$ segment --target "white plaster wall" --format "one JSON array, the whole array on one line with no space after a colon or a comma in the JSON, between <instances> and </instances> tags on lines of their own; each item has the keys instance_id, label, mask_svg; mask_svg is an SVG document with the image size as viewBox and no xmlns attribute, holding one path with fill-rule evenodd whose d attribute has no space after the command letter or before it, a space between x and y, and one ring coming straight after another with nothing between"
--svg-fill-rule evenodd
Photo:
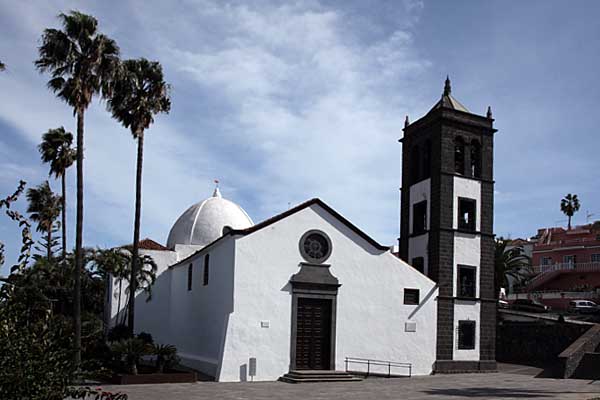
<instances>
[{"instance_id":1,"label":"white plaster wall","mask_svg":"<svg viewBox=\"0 0 600 400\"><path fill-rule=\"evenodd\" d=\"M413 234L413 204L426 200L427 202L427 222L426 229L429 230L430 228L430 220L431 198L430 193L431 183L431 179L427 179L410 186L410 198L409 202L410 206L409 217L409 234Z\"/></svg>"},{"instance_id":2,"label":"white plaster wall","mask_svg":"<svg viewBox=\"0 0 600 400\"><path fill-rule=\"evenodd\" d=\"M427 233L420 236L409 238L409 257L408 262L412 263L413 258L418 257L424 257L424 274L428 276L428 248L429 234Z\"/></svg>"},{"instance_id":3,"label":"white plaster wall","mask_svg":"<svg viewBox=\"0 0 600 400\"><path fill-rule=\"evenodd\" d=\"M480 289L480 284L479 280L480 274L481 250L481 241L479 235L455 232L454 239L454 276L458 278L458 264L476 267L476 297L479 297ZM457 279L455 279L453 283L453 291L455 297L457 294Z\"/></svg>"},{"instance_id":4,"label":"white plaster wall","mask_svg":"<svg viewBox=\"0 0 600 400\"><path fill-rule=\"evenodd\" d=\"M178 255L177 261L183 260L184 259L196 252L202 249L205 246L199 245L194 245L176 244L174 248L177 253L177 257Z\"/></svg>"},{"instance_id":5,"label":"white plaster wall","mask_svg":"<svg viewBox=\"0 0 600 400\"><path fill-rule=\"evenodd\" d=\"M462 197L476 200L476 230L480 232L481 208L481 182L479 181L455 176L453 184L454 185L453 214L453 228L458 229L458 198Z\"/></svg>"},{"instance_id":6,"label":"white plaster wall","mask_svg":"<svg viewBox=\"0 0 600 400\"><path fill-rule=\"evenodd\" d=\"M164 327L164 321L168 318L170 307L170 275L168 272L168 267L177 261L177 253L170 251L139 250L141 255L148 255L152 257L157 264L156 281L152 288L152 298L148 301L145 293L138 294L136 298L135 329L138 332L147 332L152 334L155 341L159 342L163 342L168 339Z\"/></svg>"},{"instance_id":7,"label":"white plaster wall","mask_svg":"<svg viewBox=\"0 0 600 400\"><path fill-rule=\"evenodd\" d=\"M222 357L222 353L229 316L233 309L234 239L228 237L194 256L189 260L170 269L171 275L171 297L169 318L163 321L165 329L169 329L169 339L167 343L175 345L184 364L211 375L218 374L219 362ZM204 260L207 253L209 254L209 285L203 286ZM193 267L192 280L192 290L188 292L188 267L191 263Z\"/></svg>"},{"instance_id":8,"label":"white plaster wall","mask_svg":"<svg viewBox=\"0 0 600 400\"><path fill-rule=\"evenodd\" d=\"M152 327L146 324L146 313L160 313L161 315L167 312L169 305L165 306L165 302L168 302L168 296L169 284L164 284L168 279L168 275L164 274L168 267L177 261L177 253L173 251L161 251L140 249L140 255L150 255L157 265L157 280L152 289L153 293L153 298L157 296L161 298L163 304L160 305L152 301L149 303L145 302L147 297L141 290L136 296L136 331L148 331ZM110 323L113 327L116 323L116 318L118 314L124 312L127 301L127 294L128 282L124 280L121 285L121 300L119 308L119 283L117 279L111 276L111 292L109 308L110 312ZM145 329L137 329L143 327Z\"/></svg>"},{"instance_id":9,"label":"white plaster wall","mask_svg":"<svg viewBox=\"0 0 600 400\"><path fill-rule=\"evenodd\" d=\"M319 229L327 233L332 241L333 251L326 263L331 264L331 273L338 278L341 285L337 300L336 369L344 369L344 356L359 357L412 363L414 375L431 373L435 357L436 331L436 306L437 288L434 282L387 251L378 251L316 204L254 233L236 240L236 255L234 311L230 316L222 366L218 379L222 381L237 381L247 379L246 373L250 356L257 359L257 380L274 380L288 372L290 363L291 303L292 298L289 280L298 270L302 260L298 247L300 237L309 229ZM421 305L416 306L403 304L403 288L420 288ZM416 323L417 332L405 332L405 324L408 320ZM268 322L269 328L261 327L261 321Z\"/></svg>"},{"instance_id":10,"label":"white plaster wall","mask_svg":"<svg viewBox=\"0 0 600 400\"><path fill-rule=\"evenodd\" d=\"M456 300L454 308L454 326L455 332L454 336L453 357L454 360L479 360L480 356L480 303L475 301L460 300ZM475 348L471 350L458 350L458 321L465 320L476 321L475 332Z\"/></svg>"},{"instance_id":11,"label":"white plaster wall","mask_svg":"<svg viewBox=\"0 0 600 400\"><path fill-rule=\"evenodd\" d=\"M477 301L461 300L456 300L454 308L454 331L453 360L479 360L480 326L480 303ZM459 264L472 266L476 267L476 297L480 297L480 270L481 248L481 241L479 235L455 232L454 239L454 273L453 292L455 297L457 294L457 281L458 273L457 268ZM458 350L458 321L467 320L476 321L476 326L475 349L471 350Z\"/></svg>"}]
</instances>

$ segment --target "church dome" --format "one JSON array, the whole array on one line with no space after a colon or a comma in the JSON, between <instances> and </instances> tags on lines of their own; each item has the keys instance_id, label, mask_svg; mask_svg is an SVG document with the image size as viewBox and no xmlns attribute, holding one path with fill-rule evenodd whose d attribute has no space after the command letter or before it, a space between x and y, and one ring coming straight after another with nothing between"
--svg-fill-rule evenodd
<instances>
[{"instance_id":1,"label":"church dome","mask_svg":"<svg viewBox=\"0 0 600 400\"><path fill-rule=\"evenodd\" d=\"M222 198L220 191L217 187L211 197L193 205L189 208L180 216L171 229L167 241L167 247L174 249L176 244L185 245L194 245L205 246L222 236L224 227L229 227L235 229L244 229L252 226L254 223L245 211L238 205L226 199Z\"/></svg>"}]
</instances>

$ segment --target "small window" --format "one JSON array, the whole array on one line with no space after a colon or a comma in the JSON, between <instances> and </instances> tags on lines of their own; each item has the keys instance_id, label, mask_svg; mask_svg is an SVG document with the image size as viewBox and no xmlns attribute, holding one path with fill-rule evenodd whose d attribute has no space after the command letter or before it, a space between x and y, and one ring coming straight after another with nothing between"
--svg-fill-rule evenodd
<instances>
[{"instance_id":1,"label":"small window","mask_svg":"<svg viewBox=\"0 0 600 400\"><path fill-rule=\"evenodd\" d=\"M475 321L459 321L458 330L458 350L471 350L475 349L475 329L476 325Z\"/></svg>"},{"instance_id":2,"label":"small window","mask_svg":"<svg viewBox=\"0 0 600 400\"><path fill-rule=\"evenodd\" d=\"M600 254L592 254L591 257L591 262L596 263L600 263Z\"/></svg>"},{"instance_id":3,"label":"small window","mask_svg":"<svg viewBox=\"0 0 600 400\"><path fill-rule=\"evenodd\" d=\"M542 257L541 260L541 265L547 266L552 264L552 258L550 257Z\"/></svg>"},{"instance_id":4,"label":"small window","mask_svg":"<svg viewBox=\"0 0 600 400\"><path fill-rule=\"evenodd\" d=\"M424 273L424 257L416 257L412 259L412 266L417 270L422 273Z\"/></svg>"},{"instance_id":5,"label":"small window","mask_svg":"<svg viewBox=\"0 0 600 400\"><path fill-rule=\"evenodd\" d=\"M576 260L575 255L566 255L564 256L563 257L563 263L571 266L575 264Z\"/></svg>"},{"instance_id":6,"label":"small window","mask_svg":"<svg viewBox=\"0 0 600 400\"><path fill-rule=\"evenodd\" d=\"M423 178L426 179L430 178L431 174L431 150L432 152L431 140L427 139L424 146L423 159Z\"/></svg>"},{"instance_id":7,"label":"small window","mask_svg":"<svg viewBox=\"0 0 600 400\"><path fill-rule=\"evenodd\" d=\"M192 290L192 284L193 268L193 264L189 264L188 269L187 286L187 290L190 291Z\"/></svg>"},{"instance_id":8,"label":"small window","mask_svg":"<svg viewBox=\"0 0 600 400\"><path fill-rule=\"evenodd\" d=\"M471 176L478 178L482 177L481 176L481 145L477 140L473 140L470 147Z\"/></svg>"},{"instance_id":9,"label":"small window","mask_svg":"<svg viewBox=\"0 0 600 400\"><path fill-rule=\"evenodd\" d=\"M464 140L460 137L455 137L455 152L454 156L455 166L455 172L462 175L465 173L465 145Z\"/></svg>"},{"instance_id":10,"label":"small window","mask_svg":"<svg viewBox=\"0 0 600 400\"><path fill-rule=\"evenodd\" d=\"M203 280L203 284L204 286L208 285L209 281L209 254L206 254L204 260L204 267Z\"/></svg>"},{"instance_id":11,"label":"small window","mask_svg":"<svg viewBox=\"0 0 600 400\"><path fill-rule=\"evenodd\" d=\"M425 232L427 225L427 201L422 201L413 205L413 234L420 234Z\"/></svg>"},{"instance_id":12,"label":"small window","mask_svg":"<svg viewBox=\"0 0 600 400\"><path fill-rule=\"evenodd\" d=\"M420 301L420 293L419 289L411 289L405 288L404 291L404 304L407 305L418 305Z\"/></svg>"},{"instance_id":13,"label":"small window","mask_svg":"<svg viewBox=\"0 0 600 400\"><path fill-rule=\"evenodd\" d=\"M459 198L458 211L458 230L475 231L476 229L476 201L472 199L463 198Z\"/></svg>"},{"instance_id":14,"label":"small window","mask_svg":"<svg viewBox=\"0 0 600 400\"><path fill-rule=\"evenodd\" d=\"M457 295L458 297L469 298L476 298L476 268L469 266L462 266L458 265L458 274Z\"/></svg>"},{"instance_id":15,"label":"small window","mask_svg":"<svg viewBox=\"0 0 600 400\"><path fill-rule=\"evenodd\" d=\"M420 157L420 148L417 144L411 148L410 156L411 158L410 171L411 183L413 184L418 182L420 179L420 168L421 164Z\"/></svg>"}]
</instances>

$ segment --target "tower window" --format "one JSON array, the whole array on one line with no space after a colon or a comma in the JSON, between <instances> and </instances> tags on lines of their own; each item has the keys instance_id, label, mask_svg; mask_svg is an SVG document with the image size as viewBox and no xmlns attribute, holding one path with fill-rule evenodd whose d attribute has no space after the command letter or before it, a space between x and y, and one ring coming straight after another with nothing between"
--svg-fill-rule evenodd
<instances>
[{"instance_id":1,"label":"tower window","mask_svg":"<svg viewBox=\"0 0 600 400\"><path fill-rule=\"evenodd\" d=\"M416 257L412 259L412 266L417 270L422 273L424 273L424 257Z\"/></svg>"},{"instance_id":2,"label":"tower window","mask_svg":"<svg viewBox=\"0 0 600 400\"><path fill-rule=\"evenodd\" d=\"M192 290L192 284L193 268L193 264L189 264L188 268L187 285L187 290L190 291Z\"/></svg>"},{"instance_id":3,"label":"tower window","mask_svg":"<svg viewBox=\"0 0 600 400\"><path fill-rule=\"evenodd\" d=\"M481 178L481 146L478 140L474 140L471 142L470 151L471 173L472 177Z\"/></svg>"},{"instance_id":4,"label":"tower window","mask_svg":"<svg viewBox=\"0 0 600 400\"><path fill-rule=\"evenodd\" d=\"M458 350L471 350L475 349L475 331L476 325L475 321L458 321Z\"/></svg>"},{"instance_id":5,"label":"tower window","mask_svg":"<svg viewBox=\"0 0 600 400\"><path fill-rule=\"evenodd\" d=\"M417 183L420 179L420 149L418 145L416 145L411 148L410 157L411 157L410 170L411 183Z\"/></svg>"},{"instance_id":6,"label":"tower window","mask_svg":"<svg viewBox=\"0 0 600 400\"><path fill-rule=\"evenodd\" d=\"M458 230L475 231L476 229L476 200L472 199L464 198L458 198Z\"/></svg>"},{"instance_id":7,"label":"tower window","mask_svg":"<svg viewBox=\"0 0 600 400\"><path fill-rule=\"evenodd\" d=\"M208 285L209 281L209 254L206 254L204 260L204 265L203 280L203 284L204 286Z\"/></svg>"},{"instance_id":8,"label":"tower window","mask_svg":"<svg viewBox=\"0 0 600 400\"><path fill-rule=\"evenodd\" d=\"M428 138L425 143L423 154L423 178L425 179L430 178L431 174L431 142Z\"/></svg>"},{"instance_id":9,"label":"tower window","mask_svg":"<svg viewBox=\"0 0 600 400\"><path fill-rule=\"evenodd\" d=\"M457 296L467 298L476 298L476 267L464 266L459 265L458 268Z\"/></svg>"},{"instance_id":10,"label":"tower window","mask_svg":"<svg viewBox=\"0 0 600 400\"><path fill-rule=\"evenodd\" d=\"M461 175L465 173L465 145L464 141L462 137L456 137L455 140L454 163L455 161L455 172Z\"/></svg>"},{"instance_id":11,"label":"tower window","mask_svg":"<svg viewBox=\"0 0 600 400\"><path fill-rule=\"evenodd\" d=\"M413 234L420 234L425 232L427 225L427 202L428 201L424 200L413 205Z\"/></svg>"},{"instance_id":12,"label":"tower window","mask_svg":"<svg viewBox=\"0 0 600 400\"><path fill-rule=\"evenodd\" d=\"M407 305L418 305L420 301L420 293L419 289L411 289L405 288L404 291L404 304Z\"/></svg>"}]
</instances>

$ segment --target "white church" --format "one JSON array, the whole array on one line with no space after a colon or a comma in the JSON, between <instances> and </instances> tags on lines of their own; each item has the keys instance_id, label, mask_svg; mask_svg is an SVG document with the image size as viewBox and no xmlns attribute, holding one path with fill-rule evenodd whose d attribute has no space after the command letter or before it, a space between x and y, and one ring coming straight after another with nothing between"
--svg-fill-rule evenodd
<instances>
[{"instance_id":1,"label":"white church","mask_svg":"<svg viewBox=\"0 0 600 400\"><path fill-rule=\"evenodd\" d=\"M152 333L156 342L176 345L183 364L225 382L287 379L293 381L304 373L352 370L366 371L366 364L346 364L346 358L398 362L390 373L401 375L421 375L454 370L474 370L495 369L495 363L480 355L480 338L484 331L478 314L468 318L472 333L460 331L465 321L449 322L445 319L449 304L456 303L480 312L484 300L479 294L486 275L478 273L477 294L465 299L455 290L441 299L438 280L444 267L451 276L450 285L459 286L454 261L445 266L435 262L440 244L425 240L423 257L430 265L411 266L319 199L309 200L256 225L241 206L224 198L217 187L212 196L192 206L183 213L171 228L166 247L147 239L141 242L141 253L151 256L159 266L150 302L143 293L137 296L135 330ZM417 227L435 236L437 220L433 200L425 211L414 209L411 200L405 225L424 224ZM415 123L441 120L456 114L455 125L467 116L490 120L443 104ZM124 307L117 302L118 285L113 278L109 308L113 323ZM427 193L436 193L434 178L415 186L421 193L427 184ZM427 170L431 175L444 173L442 166L433 164ZM369 366L371 372L389 373L387 366ZM403 251L403 240L418 234L413 228L400 242L400 257ZM457 206L450 204L454 209L454 222L462 217ZM464 251L472 251L474 242L468 242ZM469 263L477 270L478 259ZM454 196L450 193L448 201L456 203ZM485 205L479 205L476 210L486 210ZM476 236L483 232L468 232Z\"/></svg>"}]
</instances>

